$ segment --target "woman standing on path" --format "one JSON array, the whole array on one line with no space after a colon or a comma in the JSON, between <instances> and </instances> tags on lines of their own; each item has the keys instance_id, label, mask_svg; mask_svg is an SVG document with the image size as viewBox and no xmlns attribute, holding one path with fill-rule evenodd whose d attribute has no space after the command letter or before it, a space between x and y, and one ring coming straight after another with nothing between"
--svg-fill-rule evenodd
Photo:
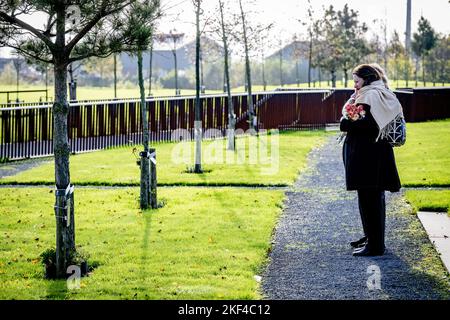
<instances>
[{"instance_id":1,"label":"woman standing on path","mask_svg":"<svg viewBox=\"0 0 450 320\"><path fill-rule=\"evenodd\" d=\"M401 186L396 166L392 146L383 137L385 133L387 124L393 120L398 114L402 113L402 107L393 92L388 89L384 75L380 69L371 65L363 64L353 69L353 78L355 82L355 93L350 101L354 108L349 109L344 106L343 113L340 124L340 130L347 133L343 147L343 158L345 169L347 190L357 190L359 209L364 233L364 237L349 244L355 248L353 256L364 256L383 255L385 250L384 240L385 228L385 191L398 192ZM350 113L344 111L350 109Z\"/></svg>"}]
</instances>

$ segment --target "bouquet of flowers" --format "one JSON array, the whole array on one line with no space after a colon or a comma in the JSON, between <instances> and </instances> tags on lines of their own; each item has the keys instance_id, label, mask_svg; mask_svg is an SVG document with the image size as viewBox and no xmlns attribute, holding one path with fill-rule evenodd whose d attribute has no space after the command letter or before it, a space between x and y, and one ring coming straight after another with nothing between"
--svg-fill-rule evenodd
<instances>
[{"instance_id":1,"label":"bouquet of flowers","mask_svg":"<svg viewBox=\"0 0 450 320\"><path fill-rule=\"evenodd\" d=\"M344 118L354 121L361 119L365 117L365 111L361 105L358 105L358 106L353 103L349 103L344 106L343 110L343 114Z\"/></svg>"},{"instance_id":2,"label":"bouquet of flowers","mask_svg":"<svg viewBox=\"0 0 450 320\"><path fill-rule=\"evenodd\" d=\"M344 106L342 110L342 117L349 120L354 121L356 121L365 117L366 113L362 106L361 105L357 105L355 104L356 96L356 91L347 102ZM338 143L338 144L342 144L343 141L346 136L346 132L342 132L337 139Z\"/></svg>"}]
</instances>

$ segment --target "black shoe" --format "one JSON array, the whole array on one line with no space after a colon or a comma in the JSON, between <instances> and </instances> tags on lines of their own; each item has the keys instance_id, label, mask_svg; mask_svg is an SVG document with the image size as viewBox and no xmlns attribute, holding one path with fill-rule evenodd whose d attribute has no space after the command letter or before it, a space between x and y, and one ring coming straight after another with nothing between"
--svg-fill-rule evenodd
<instances>
[{"instance_id":1,"label":"black shoe","mask_svg":"<svg viewBox=\"0 0 450 320\"><path fill-rule=\"evenodd\" d=\"M350 245L355 248L359 248L363 246L364 246L367 241L367 237L364 237L360 239L359 240L350 242Z\"/></svg>"},{"instance_id":2,"label":"black shoe","mask_svg":"<svg viewBox=\"0 0 450 320\"><path fill-rule=\"evenodd\" d=\"M385 250L384 249L380 250L378 250L370 249L366 244L364 247L357 249L353 251L353 256L379 256L383 255Z\"/></svg>"}]
</instances>

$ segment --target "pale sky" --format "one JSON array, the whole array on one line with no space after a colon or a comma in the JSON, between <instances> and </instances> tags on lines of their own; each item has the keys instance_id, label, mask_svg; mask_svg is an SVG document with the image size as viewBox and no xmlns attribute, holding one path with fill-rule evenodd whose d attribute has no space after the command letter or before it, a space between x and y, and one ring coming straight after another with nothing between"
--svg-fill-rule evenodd
<instances>
[{"instance_id":1,"label":"pale sky","mask_svg":"<svg viewBox=\"0 0 450 320\"><path fill-rule=\"evenodd\" d=\"M323 6L328 7L332 5L338 10L343 8L346 2L350 8L359 12L360 20L365 22L372 28L374 19L387 19L389 34L396 30L403 35L406 24L406 0L311 0L316 16L321 17L323 12ZM299 19L305 19L308 5L306 0L254 0L260 12L259 17L253 16L261 21L274 21L278 29L292 33L292 30L298 30L304 33L304 28L296 21ZM416 31L418 21L421 15L431 21L431 25L439 32L446 33L450 33L450 5L448 0L412 0L412 32ZM175 17L176 13L180 13L180 20L185 21L195 21L194 10L191 0L162 0L162 5L171 9L167 11L168 17L160 24L160 28L166 31L174 27L181 29L187 33L189 32L194 33L194 26L189 23L170 23L169 17ZM217 4L217 0L204 0L204 4L205 9L214 8ZM238 8L238 0L226 0L225 2L230 5L233 4ZM246 0L242 0L245 6Z\"/></svg>"},{"instance_id":2,"label":"pale sky","mask_svg":"<svg viewBox=\"0 0 450 320\"><path fill-rule=\"evenodd\" d=\"M373 19L387 19L388 34L389 38L394 30L398 31L403 43L406 20L406 0L311 0L314 12L318 17L322 17L323 6L327 7L331 4L338 10L343 8L346 3L353 9L359 12L360 20L366 22L369 27L369 34L376 32L381 34L379 27L373 23ZM252 17L262 22L275 22L275 28L272 37L286 41L291 38L294 33L305 35L305 28L299 23L297 19L306 19L307 0L255 0L259 14ZM159 22L159 30L165 32L175 28L186 33L186 41L194 38L195 28L193 24L195 20L194 11L192 0L161 0L166 16ZM416 32L418 19L422 15L430 21L433 28L438 32L450 34L450 5L448 0L412 0L412 32ZM213 10L217 4L217 0L204 0L205 11L214 11L214 17L218 18L218 12ZM31 17L29 21L33 24L41 25L42 17ZM238 8L238 0L224 0L229 5ZM7 49L0 48L0 56L6 56ZM242 0L244 5L249 0Z\"/></svg>"}]
</instances>

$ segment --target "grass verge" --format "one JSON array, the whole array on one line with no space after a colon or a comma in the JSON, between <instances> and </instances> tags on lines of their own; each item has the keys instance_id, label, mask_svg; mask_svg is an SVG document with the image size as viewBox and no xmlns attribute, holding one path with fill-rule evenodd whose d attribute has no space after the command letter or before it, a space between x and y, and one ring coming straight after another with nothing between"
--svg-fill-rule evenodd
<instances>
[{"instance_id":1,"label":"grass verge","mask_svg":"<svg viewBox=\"0 0 450 320\"><path fill-rule=\"evenodd\" d=\"M282 186L291 185L295 180L298 174L306 165L306 157L312 148L319 145L329 133L322 130L316 131L299 131L283 132L278 135L262 135L258 138L249 136L241 137L236 139L237 152L226 151L226 140L205 141L202 146L203 156L203 168L206 173L196 174L186 172L194 164L194 143L190 142L180 143L159 143L154 145L157 153L157 172L159 185L197 185L234 186L238 185L255 186ZM139 185L140 174L132 146L75 155L70 158L71 179L72 183L80 185ZM0 184L54 184L54 165L52 161L40 166L0 179Z\"/></svg>"},{"instance_id":2,"label":"grass verge","mask_svg":"<svg viewBox=\"0 0 450 320\"><path fill-rule=\"evenodd\" d=\"M408 201L413 207L415 212L420 211L425 211L446 212L450 215L450 190L408 190L404 193Z\"/></svg>"},{"instance_id":3,"label":"grass verge","mask_svg":"<svg viewBox=\"0 0 450 320\"><path fill-rule=\"evenodd\" d=\"M40 253L54 245L55 222L52 208L54 196L47 188L29 188L19 189L0 189L0 225L2 254L0 258L0 299L260 299L259 285L253 277L261 271L271 244L271 234L282 205L283 195L282 191L240 190L228 188L217 190L194 188L181 188L161 189L158 196L167 203L163 208L142 212L138 207L138 188L122 190L76 190L76 243L99 264L89 277L82 278L79 290L68 290L65 281L43 280L43 268L38 259Z\"/></svg>"},{"instance_id":4,"label":"grass verge","mask_svg":"<svg viewBox=\"0 0 450 320\"><path fill-rule=\"evenodd\" d=\"M388 229L390 240L400 243L405 243L405 247L413 243L417 250L403 250L401 257L402 261L409 265L409 271L412 276L416 277L418 287L426 282L428 286L432 286L435 293L439 292L439 299L447 300L450 299L450 275L444 265L433 245L430 241L426 232L419 219L415 215L409 203L400 194L394 197L398 199L395 203L396 205L389 208L387 214L397 221L398 225L396 228ZM422 299L437 299L437 296L423 296ZM390 299L399 299L391 295ZM400 284L402 279L397 279Z\"/></svg>"},{"instance_id":5,"label":"grass verge","mask_svg":"<svg viewBox=\"0 0 450 320\"><path fill-rule=\"evenodd\" d=\"M413 187L450 186L450 156L448 151L450 148L450 119L445 120L431 121L419 123L407 123L407 140L405 145L399 148L394 148L397 164L403 187Z\"/></svg>"}]
</instances>

